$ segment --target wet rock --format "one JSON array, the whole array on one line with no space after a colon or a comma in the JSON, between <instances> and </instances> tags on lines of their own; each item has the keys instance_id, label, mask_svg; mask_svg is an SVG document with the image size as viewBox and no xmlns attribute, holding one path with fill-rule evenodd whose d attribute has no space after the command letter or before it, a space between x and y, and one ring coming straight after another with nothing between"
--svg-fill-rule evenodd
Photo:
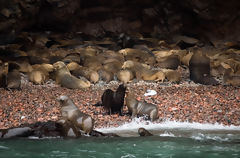
<instances>
[{"instance_id":1,"label":"wet rock","mask_svg":"<svg viewBox=\"0 0 240 158\"><path fill-rule=\"evenodd\" d=\"M9 129L1 133L4 133L2 137L2 138L6 138L21 137L27 137L31 135L33 131L32 130L30 127L18 127L20 128L15 128Z\"/></svg>"}]
</instances>

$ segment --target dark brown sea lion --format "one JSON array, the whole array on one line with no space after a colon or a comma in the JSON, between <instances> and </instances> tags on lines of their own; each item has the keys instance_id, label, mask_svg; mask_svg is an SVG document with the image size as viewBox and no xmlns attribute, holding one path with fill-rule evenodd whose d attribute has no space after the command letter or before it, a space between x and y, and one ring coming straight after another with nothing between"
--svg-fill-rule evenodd
<instances>
[{"instance_id":1,"label":"dark brown sea lion","mask_svg":"<svg viewBox=\"0 0 240 158\"><path fill-rule=\"evenodd\" d=\"M82 88L86 88L90 87L91 84L90 83L88 80L85 80L79 79L72 75L64 63L60 61L59 61L55 63L54 62L53 66L56 72L56 82L62 86L67 88L74 89Z\"/></svg>"},{"instance_id":2,"label":"dark brown sea lion","mask_svg":"<svg viewBox=\"0 0 240 158\"><path fill-rule=\"evenodd\" d=\"M144 102L146 101L142 102L141 102L135 99L134 95L130 94L128 94L128 96L126 98L126 106L128 107L128 111L132 114L132 118L136 117L138 115L142 115L140 116L147 115L150 117L151 121L156 121L154 120L158 119L158 107L155 105L150 103Z\"/></svg>"},{"instance_id":3,"label":"dark brown sea lion","mask_svg":"<svg viewBox=\"0 0 240 158\"><path fill-rule=\"evenodd\" d=\"M107 109L110 115L117 112L118 113L121 115L122 115L122 109L123 107L125 94L126 88L124 85L125 84L123 84L119 85L119 86L115 92L110 89L105 90L101 98L102 102L102 107L103 105L105 109Z\"/></svg>"},{"instance_id":4,"label":"dark brown sea lion","mask_svg":"<svg viewBox=\"0 0 240 158\"><path fill-rule=\"evenodd\" d=\"M18 69L20 68L19 65L18 65L14 63L9 63L8 67L7 82L7 87L5 88L10 89L16 89L20 90L21 88L21 77L20 73Z\"/></svg>"},{"instance_id":5,"label":"dark brown sea lion","mask_svg":"<svg viewBox=\"0 0 240 158\"><path fill-rule=\"evenodd\" d=\"M83 133L90 134L93 129L94 125L94 121L92 117L80 111L78 108L68 96L65 96L63 95L59 97L58 100L60 103L62 107L61 106L61 111L62 119L65 120L70 121L78 131L83 131Z\"/></svg>"},{"instance_id":6,"label":"dark brown sea lion","mask_svg":"<svg viewBox=\"0 0 240 158\"><path fill-rule=\"evenodd\" d=\"M153 136L153 134L152 134L147 130L144 128L139 128L138 130L138 134L141 136Z\"/></svg>"},{"instance_id":7,"label":"dark brown sea lion","mask_svg":"<svg viewBox=\"0 0 240 158\"><path fill-rule=\"evenodd\" d=\"M2 63L1 61L0 66L0 88L6 88L7 84L7 80L8 68L8 63L6 62Z\"/></svg>"},{"instance_id":8,"label":"dark brown sea lion","mask_svg":"<svg viewBox=\"0 0 240 158\"><path fill-rule=\"evenodd\" d=\"M210 74L210 59L199 50L197 50L193 55L190 60L189 63L190 79L197 83L203 84L206 85L217 85L218 83Z\"/></svg>"}]
</instances>

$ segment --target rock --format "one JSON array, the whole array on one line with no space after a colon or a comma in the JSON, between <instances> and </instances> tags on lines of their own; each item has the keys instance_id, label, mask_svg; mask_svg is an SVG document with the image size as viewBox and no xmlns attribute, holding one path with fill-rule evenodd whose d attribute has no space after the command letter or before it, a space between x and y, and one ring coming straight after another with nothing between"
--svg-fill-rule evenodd
<instances>
[{"instance_id":1,"label":"rock","mask_svg":"<svg viewBox=\"0 0 240 158\"><path fill-rule=\"evenodd\" d=\"M18 137L27 137L31 135L33 131L32 130L30 127L18 127L20 128L16 128L8 129L4 135L3 133L3 138L7 138Z\"/></svg>"}]
</instances>

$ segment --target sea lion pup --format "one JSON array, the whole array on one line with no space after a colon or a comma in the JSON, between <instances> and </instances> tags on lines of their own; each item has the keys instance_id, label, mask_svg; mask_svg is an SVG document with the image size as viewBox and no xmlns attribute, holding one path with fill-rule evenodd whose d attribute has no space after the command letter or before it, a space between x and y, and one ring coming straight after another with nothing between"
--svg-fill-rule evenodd
<instances>
[{"instance_id":1,"label":"sea lion pup","mask_svg":"<svg viewBox=\"0 0 240 158\"><path fill-rule=\"evenodd\" d=\"M139 128L138 130L138 134L141 136L153 136L153 134L152 134L147 130L144 128Z\"/></svg>"},{"instance_id":2,"label":"sea lion pup","mask_svg":"<svg viewBox=\"0 0 240 158\"><path fill-rule=\"evenodd\" d=\"M28 72L29 80L35 84L43 84L48 78L49 80L49 72L52 72L53 70L53 65L49 64L34 64L36 65L32 65L33 70L29 73Z\"/></svg>"},{"instance_id":3,"label":"sea lion pup","mask_svg":"<svg viewBox=\"0 0 240 158\"><path fill-rule=\"evenodd\" d=\"M125 69L126 70L121 70L117 73L117 77L119 81L123 82L125 85L127 83L134 78L134 75L131 70Z\"/></svg>"},{"instance_id":4,"label":"sea lion pup","mask_svg":"<svg viewBox=\"0 0 240 158\"><path fill-rule=\"evenodd\" d=\"M148 103L144 101L145 102L141 102L137 100L136 100L133 94L128 94L126 98L126 106L128 107L128 111L133 115L131 117L133 118L137 116L137 115L144 116L142 115L147 115L149 116L151 121L156 121L154 120L158 119L158 107L156 105L149 103Z\"/></svg>"},{"instance_id":5,"label":"sea lion pup","mask_svg":"<svg viewBox=\"0 0 240 158\"><path fill-rule=\"evenodd\" d=\"M101 98L102 102L102 106L104 106L104 108L108 110L108 112L110 115L114 113L120 113L118 114L122 115L122 109L123 107L125 94L126 88L124 85L125 84L123 84L119 85L119 86L115 92L110 89L105 90Z\"/></svg>"},{"instance_id":6,"label":"sea lion pup","mask_svg":"<svg viewBox=\"0 0 240 158\"><path fill-rule=\"evenodd\" d=\"M78 108L68 96L63 95L56 99L60 102L61 107L61 111L62 119L68 121L70 121L73 125L78 131L82 131L86 134L90 134L93 129L94 125L94 119L90 116L80 111Z\"/></svg>"},{"instance_id":7,"label":"sea lion pup","mask_svg":"<svg viewBox=\"0 0 240 158\"><path fill-rule=\"evenodd\" d=\"M138 62L135 62L131 60L127 60L129 61L125 61L122 67L124 69L128 68L129 69L132 71L138 80L142 80L141 79L149 81L162 81L162 83L165 78L165 74L162 71L158 70L151 70L145 65Z\"/></svg>"},{"instance_id":8,"label":"sea lion pup","mask_svg":"<svg viewBox=\"0 0 240 158\"><path fill-rule=\"evenodd\" d=\"M16 89L20 90L21 88L21 76L19 70L17 70L21 67L17 64L13 63L9 63L8 67L7 82L7 87L5 88L10 89Z\"/></svg>"},{"instance_id":9,"label":"sea lion pup","mask_svg":"<svg viewBox=\"0 0 240 158\"><path fill-rule=\"evenodd\" d=\"M70 72L66 66L62 61L59 61L53 64L54 69L56 72L56 82L62 86L67 88L74 89L82 88L86 88L90 87L90 82L87 80L85 81L81 79L79 79L74 76L72 76Z\"/></svg>"},{"instance_id":10,"label":"sea lion pup","mask_svg":"<svg viewBox=\"0 0 240 158\"><path fill-rule=\"evenodd\" d=\"M204 54L199 50L197 50L192 56L189 62L190 79L194 81L196 83L198 83L206 85L217 85L218 83L214 78L210 76L210 59Z\"/></svg>"}]
</instances>

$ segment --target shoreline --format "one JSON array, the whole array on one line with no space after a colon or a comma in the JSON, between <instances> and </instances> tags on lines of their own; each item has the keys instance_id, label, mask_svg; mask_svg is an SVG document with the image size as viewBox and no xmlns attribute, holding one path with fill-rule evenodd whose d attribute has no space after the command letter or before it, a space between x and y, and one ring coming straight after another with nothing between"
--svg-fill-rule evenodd
<instances>
[{"instance_id":1,"label":"shoreline","mask_svg":"<svg viewBox=\"0 0 240 158\"><path fill-rule=\"evenodd\" d=\"M161 83L140 81L127 84L127 92L130 91L135 93L138 100L145 101L158 105L159 109L159 120L156 122L161 122L167 120L181 122L195 122L203 124L205 123L216 124L214 123L222 124L226 126L232 125L236 126L240 126L240 88L236 87L220 85L216 86L209 86L196 84L188 81L183 81L179 84L172 84L168 82ZM124 105L123 112L124 116L118 116L118 114L111 115L107 115L103 107L92 106L101 100L101 96L105 89L110 88L115 90L120 83L116 81L113 81L108 84L104 83L100 83L93 85L87 89L82 89L72 90L61 87L50 82L43 85L33 85L31 82L25 81L22 85L22 90L18 91L8 91L0 88L1 99L0 102L0 115L2 116L0 119L0 129L4 129L19 126L23 124L31 124L39 121L44 122L50 120L55 121L60 118L60 106L56 99L59 95L67 95L71 98L81 111L90 115L95 119L95 124L94 129L97 129L101 127L117 127L131 121L131 117L127 113L127 107ZM144 97L144 94L148 88L156 91L157 95Z\"/></svg>"}]
</instances>

